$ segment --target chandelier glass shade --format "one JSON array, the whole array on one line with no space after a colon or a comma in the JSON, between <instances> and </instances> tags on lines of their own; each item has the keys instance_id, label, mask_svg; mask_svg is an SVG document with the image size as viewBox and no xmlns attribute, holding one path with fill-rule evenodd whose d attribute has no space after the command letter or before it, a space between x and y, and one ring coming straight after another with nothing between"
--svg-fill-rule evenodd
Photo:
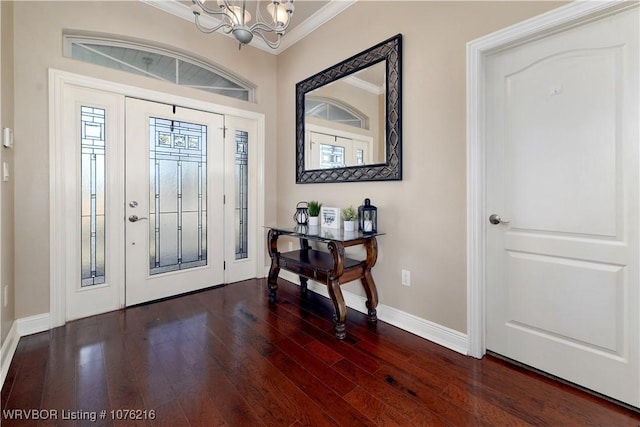
<instances>
[{"instance_id":1,"label":"chandelier glass shade","mask_svg":"<svg viewBox=\"0 0 640 427\"><path fill-rule=\"evenodd\" d=\"M257 1L255 12L256 16L255 22L252 22L252 17L247 9L246 0L217 0L215 7L205 5L205 0L193 0L192 11L195 17L196 28L205 33L211 33L220 30L228 34L233 34L240 46L250 43L255 35L262 39L270 48L275 49L279 47L283 34L289 25L291 16L294 11L293 0L270 0L266 8L269 15L268 19L263 18L259 5L265 1ZM202 22L203 14L216 18L217 22L210 27ZM275 33L275 40L266 36L270 33Z\"/></svg>"}]
</instances>

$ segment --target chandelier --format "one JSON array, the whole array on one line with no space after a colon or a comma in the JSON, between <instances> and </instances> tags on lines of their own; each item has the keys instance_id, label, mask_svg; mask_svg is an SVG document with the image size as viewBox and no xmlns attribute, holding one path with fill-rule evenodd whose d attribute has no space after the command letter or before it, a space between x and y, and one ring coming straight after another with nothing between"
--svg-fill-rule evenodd
<instances>
[{"instance_id":1,"label":"chandelier","mask_svg":"<svg viewBox=\"0 0 640 427\"><path fill-rule=\"evenodd\" d=\"M294 10L293 0L276 0L270 1L266 8L270 15L270 19L264 19L260 9L261 0L256 2L256 23L251 23L251 15L246 9L246 0L217 0L217 6L212 8L205 5L205 0L193 0L192 10L195 17L195 23L198 29L205 33L212 33L220 29L227 34L232 33L239 43L239 49L242 45L250 43L254 35L260 37L270 48L275 49L279 47L281 38L288 26ZM218 19L220 23L212 27L207 27L200 22L200 18L203 13ZM266 33L274 33L278 36L276 40L267 39Z\"/></svg>"}]
</instances>

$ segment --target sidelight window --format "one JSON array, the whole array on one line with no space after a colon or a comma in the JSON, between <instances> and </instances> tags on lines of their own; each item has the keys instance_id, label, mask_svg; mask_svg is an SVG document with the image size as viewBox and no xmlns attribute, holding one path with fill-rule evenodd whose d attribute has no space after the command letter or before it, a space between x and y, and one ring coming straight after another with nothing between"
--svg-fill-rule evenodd
<instances>
[{"instance_id":1,"label":"sidelight window","mask_svg":"<svg viewBox=\"0 0 640 427\"><path fill-rule=\"evenodd\" d=\"M236 245L235 256L236 260L248 258L248 180L249 176L248 169L248 134L246 131L236 130L235 168L236 191L235 220Z\"/></svg>"},{"instance_id":2,"label":"sidelight window","mask_svg":"<svg viewBox=\"0 0 640 427\"><path fill-rule=\"evenodd\" d=\"M334 168L345 167L345 148L341 146L325 144L320 144L320 169Z\"/></svg>"},{"instance_id":3,"label":"sidelight window","mask_svg":"<svg viewBox=\"0 0 640 427\"><path fill-rule=\"evenodd\" d=\"M105 165L105 109L86 106L81 106L80 113L81 162L80 166L81 174L81 286L86 287L105 283Z\"/></svg>"}]
</instances>

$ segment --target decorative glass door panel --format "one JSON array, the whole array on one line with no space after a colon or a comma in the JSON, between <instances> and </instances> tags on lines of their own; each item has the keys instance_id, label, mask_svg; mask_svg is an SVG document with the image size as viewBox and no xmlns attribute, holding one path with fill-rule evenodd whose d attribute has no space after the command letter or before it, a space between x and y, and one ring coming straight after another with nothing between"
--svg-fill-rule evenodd
<instances>
[{"instance_id":1,"label":"decorative glass door panel","mask_svg":"<svg viewBox=\"0 0 640 427\"><path fill-rule=\"evenodd\" d=\"M149 245L150 275L207 265L207 154L206 150L207 126L203 125L160 118L150 117L149 122L150 158Z\"/></svg>"},{"instance_id":2,"label":"decorative glass door panel","mask_svg":"<svg viewBox=\"0 0 640 427\"><path fill-rule=\"evenodd\" d=\"M235 255L236 260L248 258L248 195L249 188L248 153L248 145L249 137L248 132L241 130L236 130L235 135L235 185L236 189L235 194L235 240L236 244Z\"/></svg>"},{"instance_id":3,"label":"decorative glass door panel","mask_svg":"<svg viewBox=\"0 0 640 427\"><path fill-rule=\"evenodd\" d=\"M224 282L224 206L223 201L224 179L224 165L223 116L184 108L127 98L126 183L127 250L126 259L126 304L130 305L170 296L220 284Z\"/></svg>"},{"instance_id":4,"label":"decorative glass door panel","mask_svg":"<svg viewBox=\"0 0 640 427\"><path fill-rule=\"evenodd\" d=\"M345 148L342 146L323 144L321 144L320 147L321 158L320 163L320 169L334 168L345 167Z\"/></svg>"},{"instance_id":5,"label":"decorative glass door panel","mask_svg":"<svg viewBox=\"0 0 640 427\"><path fill-rule=\"evenodd\" d=\"M81 106L80 111L81 158L80 162L81 176L81 286L85 287L105 283L105 173L105 109L87 106Z\"/></svg>"}]
</instances>

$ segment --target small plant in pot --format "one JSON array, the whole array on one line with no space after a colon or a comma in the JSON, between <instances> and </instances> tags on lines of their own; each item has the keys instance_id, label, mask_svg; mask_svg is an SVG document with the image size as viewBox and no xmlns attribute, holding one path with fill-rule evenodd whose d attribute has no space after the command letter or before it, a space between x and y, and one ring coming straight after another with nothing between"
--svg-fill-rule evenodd
<instances>
[{"instance_id":1,"label":"small plant in pot","mask_svg":"<svg viewBox=\"0 0 640 427\"><path fill-rule=\"evenodd\" d=\"M342 211L342 215L344 222L344 232L355 232L355 226L358 216L357 210L352 206L350 206Z\"/></svg>"},{"instance_id":2,"label":"small plant in pot","mask_svg":"<svg viewBox=\"0 0 640 427\"><path fill-rule=\"evenodd\" d=\"M309 221L308 219L309 226L318 226L319 224L319 217L322 205L323 204L317 201L311 201L308 203L308 207Z\"/></svg>"}]
</instances>

